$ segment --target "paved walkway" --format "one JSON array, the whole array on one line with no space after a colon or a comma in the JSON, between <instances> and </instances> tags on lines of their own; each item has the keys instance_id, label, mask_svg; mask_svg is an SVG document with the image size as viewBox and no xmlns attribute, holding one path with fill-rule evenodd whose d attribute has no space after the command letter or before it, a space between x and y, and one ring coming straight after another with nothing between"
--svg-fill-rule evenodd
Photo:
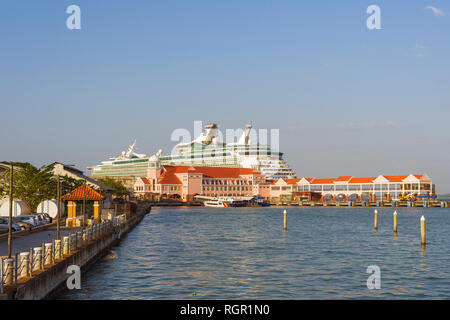
<instances>
[{"instance_id":1,"label":"paved walkway","mask_svg":"<svg viewBox=\"0 0 450 320\"><path fill-rule=\"evenodd\" d=\"M12 256L16 253L25 252L29 252L31 247L40 247L44 243L52 242L56 238L57 234L56 226L52 226L45 230L15 238L12 239ZM0 256L8 256L8 239L0 242ZM61 237L70 235L68 233L74 233L81 228L71 228L67 229L65 228L61 228L60 233Z\"/></svg>"}]
</instances>

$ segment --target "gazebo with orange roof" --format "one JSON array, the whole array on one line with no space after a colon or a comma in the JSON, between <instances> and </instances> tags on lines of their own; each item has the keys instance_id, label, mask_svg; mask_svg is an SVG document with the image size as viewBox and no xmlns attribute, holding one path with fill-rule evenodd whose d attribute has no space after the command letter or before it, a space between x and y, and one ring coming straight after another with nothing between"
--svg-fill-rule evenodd
<instances>
[{"instance_id":1,"label":"gazebo with orange roof","mask_svg":"<svg viewBox=\"0 0 450 320\"><path fill-rule=\"evenodd\" d=\"M104 200L105 196L102 195L97 191L88 185L86 184L73 190L72 192L61 197L62 200L68 200L68 217L65 224L69 227L80 226L80 221L77 217L76 210L76 201L85 200L90 201L94 201L94 217L95 223L98 223L100 219L100 206L99 201Z\"/></svg>"}]
</instances>

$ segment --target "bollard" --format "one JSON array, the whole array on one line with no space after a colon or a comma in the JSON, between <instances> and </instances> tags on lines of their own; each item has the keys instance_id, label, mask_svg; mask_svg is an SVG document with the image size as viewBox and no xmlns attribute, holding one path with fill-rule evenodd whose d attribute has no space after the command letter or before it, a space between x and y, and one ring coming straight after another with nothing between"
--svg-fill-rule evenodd
<instances>
[{"instance_id":1,"label":"bollard","mask_svg":"<svg viewBox=\"0 0 450 320\"><path fill-rule=\"evenodd\" d=\"M63 255L68 255L70 251L68 250L70 250L69 243L69 238L68 236L64 236L63 239Z\"/></svg>"},{"instance_id":2,"label":"bollard","mask_svg":"<svg viewBox=\"0 0 450 320\"><path fill-rule=\"evenodd\" d=\"M4 289L3 272L3 264L4 258L1 258L0 261L0 293L3 294L4 294Z\"/></svg>"},{"instance_id":3,"label":"bollard","mask_svg":"<svg viewBox=\"0 0 450 320\"><path fill-rule=\"evenodd\" d=\"M69 254L76 250L76 235L75 233L73 234L69 234Z\"/></svg>"},{"instance_id":4,"label":"bollard","mask_svg":"<svg viewBox=\"0 0 450 320\"><path fill-rule=\"evenodd\" d=\"M53 240L52 243L51 258L51 264L54 264L55 262L56 251L55 248L55 240Z\"/></svg>"},{"instance_id":5,"label":"bollard","mask_svg":"<svg viewBox=\"0 0 450 320\"><path fill-rule=\"evenodd\" d=\"M283 228L285 232L287 229L287 212L285 209L283 213L284 219L284 228Z\"/></svg>"},{"instance_id":6,"label":"bollard","mask_svg":"<svg viewBox=\"0 0 450 320\"><path fill-rule=\"evenodd\" d=\"M393 216L393 232L396 233L397 233L397 211L394 211Z\"/></svg>"},{"instance_id":7,"label":"bollard","mask_svg":"<svg viewBox=\"0 0 450 320\"><path fill-rule=\"evenodd\" d=\"M33 266L33 248L30 248L29 261L29 274L30 278L32 276Z\"/></svg>"},{"instance_id":8,"label":"bollard","mask_svg":"<svg viewBox=\"0 0 450 320\"><path fill-rule=\"evenodd\" d=\"M41 265L43 271L45 268L45 246L43 242L41 248L42 248L41 255Z\"/></svg>"},{"instance_id":9,"label":"bollard","mask_svg":"<svg viewBox=\"0 0 450 320\"><path fill-rule=\"evenodd\" d=\"M15 254L14 265L14 282L15 286L17 286L18 276L18 271L19 265L18 267L19 259L19 254L17 253Z\"/></svg>"},{"instance_id":10,"label":"bollard","mask_svg":"<svg viewBox=\"0 0 450 320\"><path fill-rule=\"evenodd\" d=\"M83 232L79 231L76 234L76 245L77 249L82 247L83 241Z\"/></svg>"},{"instance_id":11,"label":"bollard","mask_svg":"<svg viewBox=\"0 0 450 320\"><path fill-rule=\"evenodd\" d=\"M10 258L8 258L3 260L3 265L4 283L5 285L10 286L14 284L14 259Z\"/></svg>"},{"instance_id":12,"label":"bollard","mask_svg":"<svg viewBox=\"0 0 450 320\"><path fill-rule=\"evenodd\" d=\"M378 230L378 212L375 208L374 213L374 229L375 231Z\"/></svg>"},{"instance_id":13,"label":"bollard","mask_svg":"<svg viewBox=\"0 0 450 320\"><path fill-rule=\"evenodd\" d=\"M425 245L426 243L426 221L424 216L422 216L420 220L421 232L421 245Z\"/></svg>"},{"instance_id":14,"label":"bollard","mask_svg":"<svg viewBox=\"0 0 450 320\"><path fill-rule=\"evenodd\" d=\"M45 243L45 247L44 256L45 254L44 262L44 266L53 264L52 263L52 254L53 244L51 243Z\"/></svg>"},{"instance_id":15,"label":"bollard","mask_svg":"<svg viewBox=\"0 0 450 320\"><path fill-rule=\"evenodd\" d=\"M21 268L19 271L18 278L21 278L28 277L29 273L29 263L30 253L28 252L24 252L20 253L20 264Z\"/></svg>"},{"instance_id":16,"label":"bollard","mask_svg":"<svg viewBox=\"0 0 450 320\"><path fill-rule=\"evenodd\" d=\"M60 260L62 258L61 241L61 240L56 239L58 240L54 240L54 245L55 257L54 255L55 260Z\"/></svg>"},{"instance_id":17,"label":"bollard","mask_svg":"<svg viewBox=\"0 0 450 320\"><path fill-rule=\"evenodd\" d=\"M33 267L32 271L42 270L42 248L40 247L35 247L33 250L33 258L32 256L33 263Z\"/></svg>"}]
</instances>

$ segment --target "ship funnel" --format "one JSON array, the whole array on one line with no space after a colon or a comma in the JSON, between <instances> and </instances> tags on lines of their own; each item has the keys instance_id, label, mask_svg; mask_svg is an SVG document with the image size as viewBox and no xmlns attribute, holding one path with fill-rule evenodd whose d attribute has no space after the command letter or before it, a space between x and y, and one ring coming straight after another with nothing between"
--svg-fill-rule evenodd
<instances>
[{"instance_id":1,"label":"ship funnel","mask_svg":"<svg viewBox=\"0 0 450 320\"><path fill-rule=\"evenodd\" d=\"M217 137L218 133L218 131L217 133L218 128L217 124L213 123L205 126L205 134L206 138L205 140L205 144L208 145L212 142L213 138Z\"/></svg>"},{"instance_id":2,"label":"ship funnel","mask_svg":"<svg viewBox=\"0 0 450 320\"><path fill-rule=\"evenodd\" d=\"M244 132L240 138L238 142L238 144L243 145L247 145L251 142L249 137L251 129L252 129L252 125L250 124L248 124L244 130Z\"/></svg>"}]
</instances>

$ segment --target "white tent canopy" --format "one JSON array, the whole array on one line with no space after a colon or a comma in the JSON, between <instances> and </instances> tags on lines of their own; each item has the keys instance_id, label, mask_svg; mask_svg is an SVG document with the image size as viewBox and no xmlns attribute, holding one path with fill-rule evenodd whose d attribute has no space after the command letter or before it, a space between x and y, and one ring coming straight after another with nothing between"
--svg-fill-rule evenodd
<instances>
[{"instance_id":1,"label":"white tent canopy","mask_svg":"<svg viewBox=\"0 0 450 320\"><path fill-rule=\"evenodd\" d=\"M37 213L46 213L52 218L57 218L58 212L58 204L57 200L44 200L38 205L37 209ZM64 203L61 203L61 217L64 216L65 210Z\"/></svg>"},{"instance_id":2,"label":"white tent canopy","mask_svg":"<svg viewBox=\"0 0 450 320\"><path fill-rule=\"evenodd\" d=\"M26 215L31 213L31 210L29 206L26 202L18 200L14 200L13 202L12 209L13 207L12 215L13 217L21 215ZM3 203L0 208L0 216L4 217L8 217L9 215L9 210L10 206L9 201L4 203Z\"/></svg>"}]
</instances>

